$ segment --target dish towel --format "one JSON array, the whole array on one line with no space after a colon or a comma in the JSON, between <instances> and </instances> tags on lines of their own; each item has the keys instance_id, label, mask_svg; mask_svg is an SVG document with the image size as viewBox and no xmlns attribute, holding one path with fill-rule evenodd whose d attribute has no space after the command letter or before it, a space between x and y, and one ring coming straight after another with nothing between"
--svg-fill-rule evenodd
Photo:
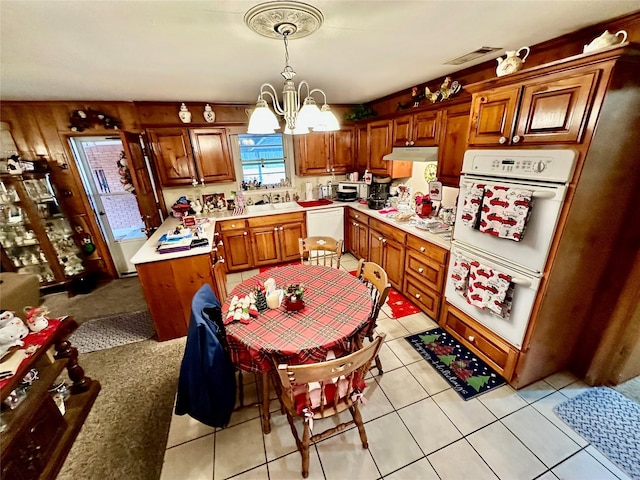
<instances>
[{"instance_id":1,"label":"dish towel","mask_svg":"<svg viewBox=\"0 0 640 480\"><path fill-rule=\"evenodd\" d=\"M454 264L450 275L455 289L461 296L466 297L467 293L469 276L470 261L462 256L457 256L454 261Z\"/></svg>"},{"instance_id":2,"label":"dish towel","mask_svg":"<svg viewBox=\"0 0 640 480\"><path fill-rule=\"evenodd\" d=\"M492 313L507 319L510 314L513 294L513 290L512 277L504 273L498 272L475 261L470 261L468 289L466 298L469 304L483 310L487 309Z\"/></svg>"},{"instance_id":3,"label":"dish towel","mask_svg":"<svg viewBox=\"0 0 640 480\"><path fill-rule=\"evenodd\" d=\"M519 242L523 237L526 224L531 208L531 200L533 192L529 190L515 189L497 185L484 187L484 194L480 211L479 231L499 237Z\"/></svg>"},{"instance_id":4,"label":"dish towel","mask_svg":"<svg viewBox=\"0 0 640 480\"><path fill-rule=\"evenodd\" d=\"M482 184L474 184L465 191L464 202L462 208L461 220L463 224L471 228L477 228L479 216L478 215L483 199L485 186Z\"/></svg>"}]
</instances>

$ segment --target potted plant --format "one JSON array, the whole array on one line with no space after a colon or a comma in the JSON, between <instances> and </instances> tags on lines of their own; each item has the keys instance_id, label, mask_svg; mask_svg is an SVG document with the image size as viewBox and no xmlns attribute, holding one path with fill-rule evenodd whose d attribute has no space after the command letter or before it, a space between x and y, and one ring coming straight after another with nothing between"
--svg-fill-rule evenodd
<instances>
[{"instance_id":1,"label":"potted plant","mask_svg":"<svg viewBox=\"0 0 640 480\"><path fill-rule=\"evenodd\" d=\"M288 311L298 311L304 308L305 304L303 299L304 293L304 286L301 284L291 284L286 286L284 292L284 297L285 309Z\"/></svg>"}]
</instances>

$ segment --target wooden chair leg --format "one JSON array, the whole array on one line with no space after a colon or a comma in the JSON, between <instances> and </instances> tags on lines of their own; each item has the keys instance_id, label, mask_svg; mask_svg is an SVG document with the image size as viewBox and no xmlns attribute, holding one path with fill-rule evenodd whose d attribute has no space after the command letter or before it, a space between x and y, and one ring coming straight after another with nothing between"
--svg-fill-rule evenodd
<instances>
[{"instance_id":1,"label":"wooden chair leg","mask_svg":"<svg viewBox=\"0 0 640 480\"><path fill-rule=\"evenodd\" d=\"M376 355L375 360L375 364L379 375L383 374L383 372L382 365L380 360L379 355ZM372 343L373 341L373 335L368 336L368 338Z\"/></svg>"},{"instance_id":2,"label":"wooden chair leg","mask_svg":"<svg viewBox=\"0 0 640 480\"><path fill-rule=\"evenodd\" d=\"M368 449L368 441L361 415L358 408L357 404L355 404L349 409L352 415L354 421L358 429L363 448Z\"/></svg>"},{"instance_id":3,"label":"wooden chair leg","mask_svg":"<svg viewBox=\"0 0 640 480\"><path fill-rule=\"evenodd\" d=\"M270 419L270 414L269 405L270 401L269 396L269 372L263 372L261 376L262 378L262 426L264 434L269 434L271 430Z\"/></svg>"},{"instance_id":4,"label":"wooden chair leg","mask_svg":"<svg viewBox=\"0 0 640 480\"><path fill-rule=\"evenodd\" d=\"M309 474L309 454L310 438L310 434L309 423L303 420L303 424L304 432L303 430L302 449L301 453L302 455L302 474L303 478L307 478Z\"/></svg>"}]
</instances>

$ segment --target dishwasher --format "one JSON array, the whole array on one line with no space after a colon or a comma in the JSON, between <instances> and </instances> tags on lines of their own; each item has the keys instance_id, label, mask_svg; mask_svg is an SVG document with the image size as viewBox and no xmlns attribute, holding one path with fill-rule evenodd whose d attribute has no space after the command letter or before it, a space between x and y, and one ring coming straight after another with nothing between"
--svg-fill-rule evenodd
<instances>
[{"instance_id":1,"label":"dishwasher","mask_svg":"<svg viewBox=\"0 0 640 480\"><path fill-rule=\"evenodd\" d=\"M329 236L339 240L344 240L344 211L343 207L337 207L318 210L314 210L306 212L307 218L306 222L307 232L307 236Z\"/></svg>"}]
</instances>

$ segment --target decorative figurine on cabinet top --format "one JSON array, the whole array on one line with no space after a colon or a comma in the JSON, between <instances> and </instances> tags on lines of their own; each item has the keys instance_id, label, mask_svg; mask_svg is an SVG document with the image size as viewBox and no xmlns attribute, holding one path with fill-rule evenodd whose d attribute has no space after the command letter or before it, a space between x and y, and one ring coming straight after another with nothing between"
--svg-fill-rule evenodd
<instances>
[{"instance_id":1,"label":"decorative figurine on cabinet top","mask_svg":"<svg viewBox=\"0 0 640 480\"><path fill-rule=\"evenodd\" d=\"M212 109L212 107L208 104L206 104L204 110L203 114L205 121L209 123L213 123L215 120L215 113Z\"/></svg>"},{"instance_id":2,"label":"decorative figurine on cabinet top","mask_svg":"<svg viewBox=\"0 0 640 480\"><path fill-rule=\"evenodd\" d=\"M530 52L530 48L525 46L516 51L506 51L506 57L504 58L498 57L496 60L498 64L496 71L498 77L514 73L522 69L524 63ZM524 57L520 59L519 54L522 51L526 51Z\"/></svg>"},{"instance_id":3,"label":"decorative figurine on cabinet top","mask_svg":"<svg viewBox=\"0 0 640 480\"><path fill-rule=\"evenodd\" d=\"M185 123L191 123L191 118L192 116L185 103L182 103L180 107L179 113L179 117L182 122Z\"/></svg>"}]
</instances>

